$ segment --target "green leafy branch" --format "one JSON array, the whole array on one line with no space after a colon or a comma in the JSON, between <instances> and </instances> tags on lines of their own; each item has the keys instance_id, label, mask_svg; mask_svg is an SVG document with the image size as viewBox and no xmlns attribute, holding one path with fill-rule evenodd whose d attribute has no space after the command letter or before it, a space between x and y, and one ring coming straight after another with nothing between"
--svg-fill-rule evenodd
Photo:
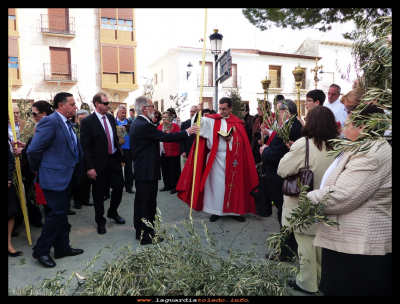
<instances>
[{"instance_id":1,"label":"green leafy branch","mask_svg":"<svg viewBox=\"0 0 400 304\"><path fill-rule=\"evenodd\" d=\"M297 183L300 189L299 202L299 206L291 211L291 218L285 217L289 224L282 227L279 233L271 234L267 241L269 244L269 248L274 247L279 256L280 255L285 239L294 231L299 229L300 232L315 223L322 223L325 225L330 226L339 225L338 223L332 220L328 219L324 212L324 203L329 199L329 195L332 191L327 192L324 196L321 201L315 204L307 197L307 192L308 186L302 184L298 178Z\"/></svg>"}]
</instances>

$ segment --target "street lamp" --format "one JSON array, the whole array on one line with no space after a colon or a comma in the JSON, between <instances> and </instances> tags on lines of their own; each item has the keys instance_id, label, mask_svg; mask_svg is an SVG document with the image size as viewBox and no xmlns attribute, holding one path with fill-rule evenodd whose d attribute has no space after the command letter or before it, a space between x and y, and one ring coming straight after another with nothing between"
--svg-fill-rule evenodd
<instances>
[{"instance_id":1,"label":"street lamp","mask_svg":"<svg viewBox=\"0 0 400 304\"><path fill-rule=\"evenodd\" d=\"M222 35L218 33L218 29L214 29L214 33L209 36L211 45L211 51L213 55L214 53L215 63L215 74L214 72L215 78L215 94L214 92L215 98L214 103L215 111L217 108L218 100L218 80L217 82L218 74L218 63L217 58L218 60L218 54L222 53L221 52L223 35Z\"/></svg>"},{"instance_id":2,"label":"street lamp","mask_svg":"<svg viewBox=\"0 0 400 304\"><path fill-rule=\"evenodd\" d=\"M190 61L188 65L187 64L188 69L187 74L187 81L188 79L191 74L192 68L193 66Z\"/></svg>"}]
</instances>

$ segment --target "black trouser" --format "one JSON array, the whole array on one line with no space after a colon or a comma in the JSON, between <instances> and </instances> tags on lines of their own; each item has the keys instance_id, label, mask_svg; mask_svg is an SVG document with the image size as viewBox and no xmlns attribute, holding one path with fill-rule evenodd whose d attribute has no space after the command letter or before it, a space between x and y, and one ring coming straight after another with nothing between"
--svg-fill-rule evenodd
<instances>
[{"instance_id":1,"label":"black trouser","mask_svg":"<svg viewBox=\"0 0 400 304\"><path fill-rule=\"evenodd\" d=\"M322 248L321 269L321 276L320 289L324 296L388 296L392 295L392 252L385 255L373 255L351 254L340 252L325 248Z\"/></svg>"},{"instance_id":2,"label":"black trouser","mask_svg":"<svg viewBox=\"0 0 400 304\"><path fill-rule=\"evenodd\" d=\"M121 163L116 153L108 155L107 163L103 171L99 175L97 172L96 180L92 180L92 193L95 212L95 220L98 225L105 225L106 221L104 217L104 191L105 187L109 186L113 189L111 192L111 197L110 206L107 213L107 217L112 217L118 214L117 209L120 203L122 198L123 188L123 179L122 168Z\"/></svg>"},{"instance_id":3,"label":"black trouser","mask_svg":"<svg viewBox=\"0 0 400 304\"><path fill-rule=\"evenodd\" d=\"M42 189L48 206L51 208L50 212L46 217L40 236L37 241L35 248L35 252L41 256L49 254L51 247L54 247L54 251L60 253L68 251L70 249L69 242L69 232L68 217L67 215L72 187L72 183L71 181L66 189L61 191L57 191Z\"/></svg>"},{"instance_id":4,"label":"black trouser","mask_svg":"<svg viewBox=\"0 0 400 304\"><path fill-rule=\"evenodd\" d=\"M87 174L87 170L84 168L82 172L81 182L76 186L75 186L73 190L73 194L74 204L85 204L89 202L90 196L91 179L88 178Z\"/></svg>"},{"instance_id":5,"label":"black trouser","mask_svg":"<svg viewBox=\"0 0 400 304\"><path fill-rule=\"evenodd\" d=\"M133 176L133 170L132 166L133 166L132 160L131 151L130 149L122 149L124 157L125 166L124 167L125 190L132 190L133 186L134 179Z\"/></svg>"},{"instance_id":6,"label":"black trouser","mask_svg":"<svg viewBox=\"0 0 400 304\"><path fill-rule=\"evenodd\" d=\"M164 153L162 153L161 158L161 169L163 178L164 186L167 189L172 189L174 190L178 182L181 172L180 159L180 155L171 157L166 157Z\"/></svg>"},{"instance_id":7,"label":"black trouser","mask_svg":"<svg viewBox=\"0 0 400 304\"><path fill-rule=\"evenodd\" d=\"M155 217L157 204L158 180L150 181L136 181L136 191L134 203L134 214L133 219L134 223L134 227L136 231L136 238L139 238L142 230L143 230L143 240L149 239L150 235L153 237L154 235L154 229L150 228L146 224L142 222L142 218L144 218L153 224Z\"/></svg>"}]
</instances>

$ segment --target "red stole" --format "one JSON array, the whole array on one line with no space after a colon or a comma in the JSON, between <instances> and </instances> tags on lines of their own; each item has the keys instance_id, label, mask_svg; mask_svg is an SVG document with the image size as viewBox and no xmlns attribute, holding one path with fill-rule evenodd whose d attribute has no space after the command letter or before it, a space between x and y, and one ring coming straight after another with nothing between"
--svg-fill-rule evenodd
<instances>
[{"instance_id":1,"label":"red stole","mask_svg":"<svg viewBox=\"0 0 400 304\"><path fill-rule=\"evenodd\" d=\"M234 127L232 151L229 151L229 143L227 142L226 166L225 171L225 194L223 208L223 213L233 212L238 214L255 213L254 197L249 194L258 184L258 177L251 150L243 122L232 114L227 120L227 129ZM215 158L219 142L219 136L217 132L220 130L222 117L218 114L214 114L207 117L215 119L214 127L213 142L208 162L206 165L207 154L210 150L207 148L206 139L199 137L199 145L196 172L196 178L193 197L193 209L200 212L203 208L203 194L204 186ZM194 163L194 151L196 144L195 140L176 188L178 192L178 197L190 206L192 188Z\"/></svg>"}]
</instances>

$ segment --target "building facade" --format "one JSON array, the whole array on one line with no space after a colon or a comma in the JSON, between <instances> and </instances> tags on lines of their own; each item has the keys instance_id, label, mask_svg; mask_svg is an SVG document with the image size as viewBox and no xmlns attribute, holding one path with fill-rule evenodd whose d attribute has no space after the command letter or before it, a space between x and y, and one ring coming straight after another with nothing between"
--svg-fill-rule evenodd
<instances>
[{"instance_id":1,"label":"building facade","mask_svg":"<svg viewBox=\"0 0 400 304\"><path fill-rule=\"evenodd\" d=\"M263 99L264 95L261 82L266 76L272 80L267 98L272 102L275 95L282 94L287 98L297 100L297 92L292 71L299 65L306 69L303 82L301 86L299 111L303 117L305 113L304 102L306 93L313 83L313 75L309 72L315 65L315 56L269 52L252 49L231 49L232 61L232 77L218 85L218 99L225 96L232 89L238 90L243 100L249 103L250 113L255 115L257 106L257 98ZM182 110L181 120L189 118L189 109L191 105L198 105L200 97L201 74L202 66L202 48L180 47L173 48L148 66L153 77L153 84L154 88L153 101L159 110L163 111L170 107L174 107L169 95L187 96L187 106ZM214 56L208 49L206 53L202 100L205 108L213 109L213 102L215 78L214 71ZM193 67L188 77L188 66L190 62Z\"/></svg>"},{"instance_id":2,"label":"building facade","mask_svg":"<svg viewBox=\"0 0 400 304\"><path fill-rule=\"evenodd\" d=\"M120 104L126 104L130 92L137 90L136 49L135 12L134 8L97 8L93 9L49 8L22 9L18 8L9 8L8 13L9 26L8 33L9 80L12 84L12 96L13 102L24 97L33 101L42 100L50 100L52 95L59 90L73 94L79 105L81 101L90 102L95 94L100 91L105 92L111 101L113 109Z\"/></svg>"}]
</instances>

